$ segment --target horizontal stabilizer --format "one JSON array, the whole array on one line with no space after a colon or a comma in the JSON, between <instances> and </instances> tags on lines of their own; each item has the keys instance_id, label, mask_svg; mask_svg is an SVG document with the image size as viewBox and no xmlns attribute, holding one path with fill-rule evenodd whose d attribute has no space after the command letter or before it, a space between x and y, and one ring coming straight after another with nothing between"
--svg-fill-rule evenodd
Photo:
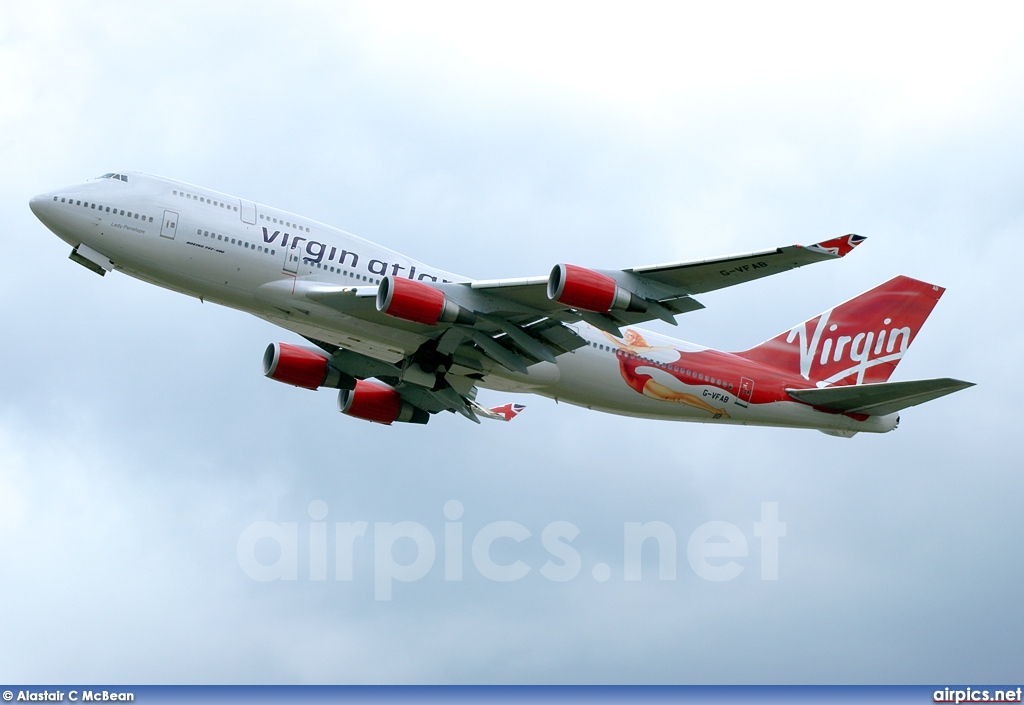
<instances>
[{"instance_id":1,"label":"horizontal stabilizer","mask_svg":"<svg viewBox=\"0 0 1024 705\"><path fill-rule=\"evenodd\" d=\"M842 386L817 389L786 389L787 393L794 398L817 407L844 413L856 413L882 416L947 395L974 385L973 383L947 378Z\"/></svg>"}]
</instances>

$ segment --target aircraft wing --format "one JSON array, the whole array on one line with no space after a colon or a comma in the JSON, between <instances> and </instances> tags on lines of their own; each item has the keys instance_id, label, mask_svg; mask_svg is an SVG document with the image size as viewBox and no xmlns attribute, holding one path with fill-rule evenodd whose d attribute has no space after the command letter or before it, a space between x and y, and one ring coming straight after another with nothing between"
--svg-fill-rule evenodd
<instances>
[{"instance_id":1,"label":"aircraft wing","mask_svg":"<svg viewBox=\"0 0 1024 705\"><path fill-rule=\"evenodd\" d=\"M613 327L636 324L655 319L675 324L674 316L703 308L693 295L732 286L818 262L842 258L867 238L850 234L808 246L797 245L716 258L627 268L619 271L602 270L598 273L608 277L646 302L646 311L618 310L601 313L576 310L578 317L600 328L609 329L595 320L595 315L606 320ZM540 311L562 311L574 309L549 297L549 277L526 277L514 279L480 280L468 284L472 289Z\"/></svg>"},{"instance_id":2,"label":"aircraft wing","mask_svg":"<svg viewBox=\"0 0 1024 705\"><path fill-rule=\"evenodd\" d=\"M809 246L797 245L750 253L703 260L640 267L624 270L689 294L703 293L743 283L817 262L836 259L844 256L867 238L862 236L851 234Z\"/></svg>"},{"instance_id":3,"label":"aircraft wing","mask_svg":"<svg viewBox=\"0 0 1024 705\"><path fill-rule=\"evenodd\" d=\"M843 413L858 413L870 415L887 415L915 405L927 402L974 385L969 382L946 378L921 380L842 386L817 389L786 389L789 395L813 406Z\"/></svg>"}]
</instances>

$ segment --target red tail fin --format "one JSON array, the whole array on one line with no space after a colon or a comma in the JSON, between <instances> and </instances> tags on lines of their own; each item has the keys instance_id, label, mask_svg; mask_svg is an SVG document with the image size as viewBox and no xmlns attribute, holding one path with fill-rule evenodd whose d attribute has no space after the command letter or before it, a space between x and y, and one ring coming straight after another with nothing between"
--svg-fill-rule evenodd
<instances>
[{"instance_id":1,"label":"red tail fin","mask_svg":"<svg viewBox=\"0 0 1024 705\"><path fill-rule=\"evenodd\" d=\"M883 382L888 379L943 293L943 288L902 276L898 276L783 333L739 355L793 374L798 374L810 381L841 385Z\"/></svg>"}]
</instances>

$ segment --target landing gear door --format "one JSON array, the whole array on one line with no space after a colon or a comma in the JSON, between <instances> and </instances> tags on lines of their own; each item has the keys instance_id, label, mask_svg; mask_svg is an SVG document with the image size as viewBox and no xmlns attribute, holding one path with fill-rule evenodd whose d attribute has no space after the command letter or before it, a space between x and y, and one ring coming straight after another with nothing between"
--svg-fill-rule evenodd
<instances>
[{"instance_id":1,"label":"landing gear door","mask_svg":"<svg viewBox=\"0 0 1024 705\"><path fill-rule=\"evenodd\" d=\"M176 212L168 211L164 211L163 219L160 234L163 237L174 240L178 218L178 214Z\"/></svg>"},{"instance_id":2,"label":"landing gear door","mask_svg":"<svg viewBox=\"0 0 1024 705\"><path fill-rule=\"evenodd\" d=\"M740 381L739 389L735 401L736 404L743 407L747 407L751 400L754 386L754 380L744 377Z\"/></svg>"}]
</instances>

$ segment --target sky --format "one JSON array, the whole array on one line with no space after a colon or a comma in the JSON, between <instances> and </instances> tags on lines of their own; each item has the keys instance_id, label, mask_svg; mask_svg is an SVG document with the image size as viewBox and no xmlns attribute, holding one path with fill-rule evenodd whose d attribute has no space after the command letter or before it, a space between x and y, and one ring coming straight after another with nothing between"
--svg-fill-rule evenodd
<instances>
[{"instance_id":1,"label":"sky","mask_svg":"<svg viewBox=\"0 0 1024 705\"><path fill-rule=\"evenodd\" d=\"M1024 679L1022 579L1021 377L1012 371L1024 344L1016 288L1024 221L1024 13L1013 3L948 6L920 3L807 4L403 3L14 2L0 23L0 254L3 258L0 372L0 681L52 683L1017 683ZM480 423L444 413L425 427L385 427L341 416L333 393L300 390L263 379L260 364L267 343L297 339L265 322L112 273L103 279L67 260L68 248L30 214L31 196L121 169L140 170L205 186L324 221L446 270L481 278L545 275L559 261L605 269L709 257L858 234L869 239L847 258L698 297L708 308L650 328L722 350L744 349L900 273L948 288L894 379L956 377L978 386L906 412L894 433L840 439L809 431L655 422L604 415L537 397L481 392L482 401L526 403L514 424ZM635 554L628 539L639 523L662 537ZM765 527L783 525L773 559ZM490 536L491 566L472 547Z\"/></svg>"}]
</instances>

